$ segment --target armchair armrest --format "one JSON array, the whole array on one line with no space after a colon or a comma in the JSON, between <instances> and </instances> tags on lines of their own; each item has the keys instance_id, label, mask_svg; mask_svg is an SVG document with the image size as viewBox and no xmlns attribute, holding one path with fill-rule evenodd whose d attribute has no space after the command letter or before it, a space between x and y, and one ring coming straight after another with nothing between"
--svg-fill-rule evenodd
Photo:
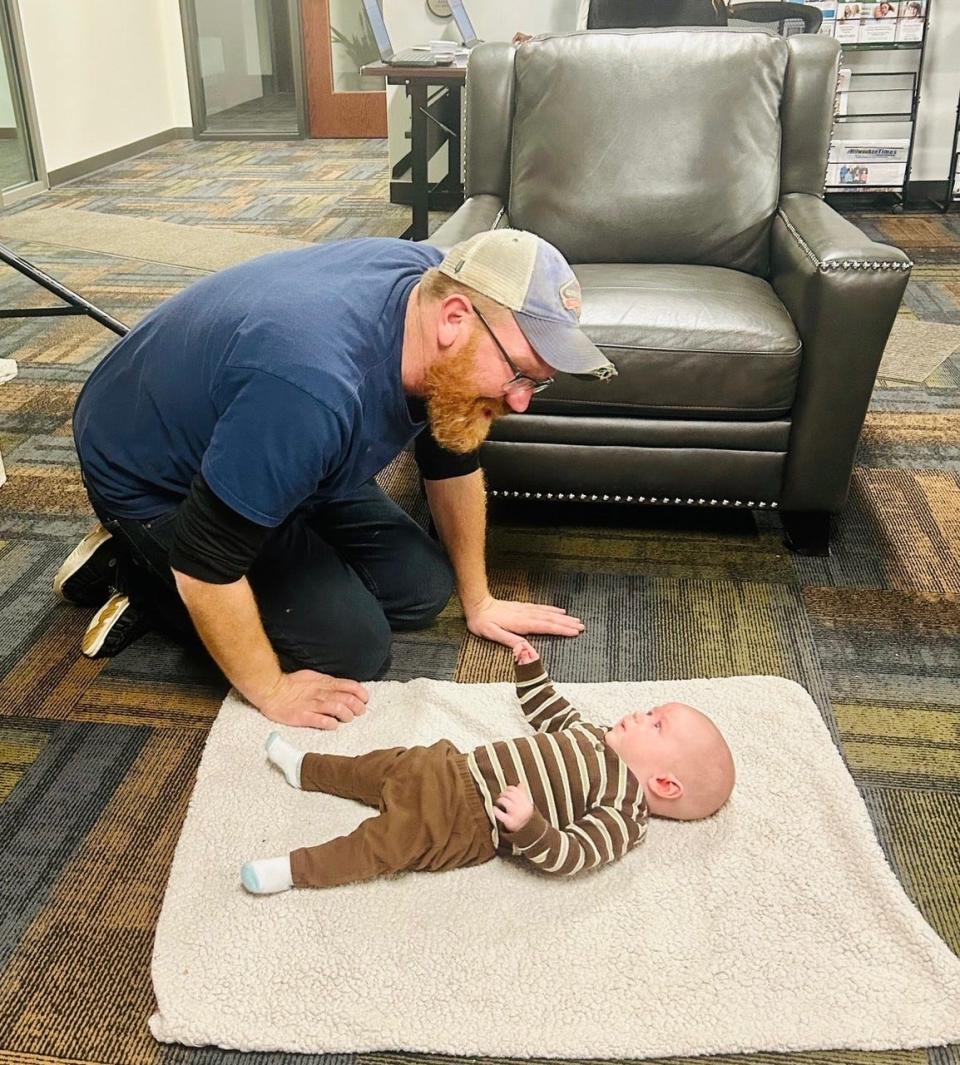
<instances>
[{"instance_id":1,"label":"armchair armrest","mask_svg":"<svg viewBox=\"0 0 960 1065\"><path fill-rule=\"evenodd\" d=\"M479 232L508 225L503 203L498 196L486 194L472 196L424 242L435 246L445 251L457 243Z\"/></svg>"},{"instance_id":2,"label":"armchair armrest","mask_svg":"<svg viewBox=\"0 0 960 1065\"><path fill-rule=\"evenodd\" d=\"M901 250L872 241L815 195L796 193L783 196L773 224L771 243L771 284L797 326L803 346L800 374L792 415L792 426L781 505L786 510L838 511L846 500L857 445L879 364L913 265Z\"/></svg>"}]
</instances>

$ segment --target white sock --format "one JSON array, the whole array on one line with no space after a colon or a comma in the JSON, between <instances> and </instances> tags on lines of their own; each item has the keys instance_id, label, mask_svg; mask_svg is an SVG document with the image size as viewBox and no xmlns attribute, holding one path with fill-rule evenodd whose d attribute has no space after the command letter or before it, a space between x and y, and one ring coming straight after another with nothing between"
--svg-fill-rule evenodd
<instances>
[{"instance_id":1,"label":"white sock","mask_svg":"<svg viewBox=\"0 0 960 1065\"><path fill-rule=\"evenodd\" d=\"M300 767L304 753L282 738L278 730L270 733L265 744L265 749L269 760L275 765L282 770L289 784L295 788L300 788Z\"/></svg>"},{"instance_id":2,"label":"white sock","mask_svg":"<svg viewBox=\"0 0 960 1065\"><path fill-rule=\"evenodd\" d=\"M284 855L279 857L263 859L245 863L241 870L241 881L247 891L256 894L270 894L290 889L293 885L289 855Z\"/></svg>"}]
</instances>

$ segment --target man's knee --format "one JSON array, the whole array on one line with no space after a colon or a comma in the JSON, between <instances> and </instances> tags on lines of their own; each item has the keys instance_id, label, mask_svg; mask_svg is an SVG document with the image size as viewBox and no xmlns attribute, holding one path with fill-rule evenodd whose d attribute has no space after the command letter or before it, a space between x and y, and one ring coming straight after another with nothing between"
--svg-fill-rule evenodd
<instances>
[{"instance_id":1,"label":"man's knee","mask_svg":"<svg viewBox=\"0 0 960 1065\"><path fill-rule=\"evenodd\" d=\"M397 631L421 629L431 625L447 604L454 590L454 577L452 569L445 555L438 548L424 563L410 567L409 571L415 579L411 580L407 595L387 608L387 617L392 628Z\"/></svg>"},{"instance_id":2,"label":"man's knee","mask_svg":"<svg viewBox=\"0 0 960 1065\"><path fill-rule=\"evenodd\" d=\"M369 611L363 616L357 613L338 615L336 625L322 635L316 633L296 639L271 636L283 669L287 672L303 669L309 669L339 677L365 681L377 679L389 665L392 633L386 617L381 612Z\"/></svg>"}]
</instances>

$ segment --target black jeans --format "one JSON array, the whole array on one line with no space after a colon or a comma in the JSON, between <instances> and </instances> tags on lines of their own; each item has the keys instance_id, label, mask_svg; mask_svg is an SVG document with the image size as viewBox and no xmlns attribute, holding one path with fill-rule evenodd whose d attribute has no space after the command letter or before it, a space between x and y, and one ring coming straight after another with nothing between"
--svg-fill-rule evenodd
<instances>
[{"instance_id":1,"label":"black jeans","mask_svg":"<svg viewBox=\"0 0 960 1065\"><path fill-rule=\"evenodd\" d=\"M285 671L306 668L359 680L375 679L388 666L392 631L428 627L445 606L453 590L453 573L443 549L371 481L353 494L332 502L306 500L266 541L247 576L255 596L265 630ZM168 558L174 535L175 509L150 521L116 518L93 500L96 514L117 540L121 556L121 582L133 605L148 614L158 627L184 644L196 646L200 640L178 592Z\"/></svg>"}]
</instances>

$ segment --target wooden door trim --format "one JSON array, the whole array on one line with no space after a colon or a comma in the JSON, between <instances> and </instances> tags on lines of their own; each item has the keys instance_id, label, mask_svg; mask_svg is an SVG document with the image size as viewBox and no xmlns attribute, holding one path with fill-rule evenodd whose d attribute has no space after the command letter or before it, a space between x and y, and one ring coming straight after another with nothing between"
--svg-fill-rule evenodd
<instances>
[{"instance_id":1,"label":"wooden door trim","mask_svg":"<svg viewBox=\"0 0 960 1065\"><path fill-rule=\"evenodd\" d=\"M302 0L301 13L304 56L304 77L307 95L309 136L317 138L387 137L386 92L334 92L332 70L332 45L330 31L329 0Z\"/></svg>"}]
</instances>

